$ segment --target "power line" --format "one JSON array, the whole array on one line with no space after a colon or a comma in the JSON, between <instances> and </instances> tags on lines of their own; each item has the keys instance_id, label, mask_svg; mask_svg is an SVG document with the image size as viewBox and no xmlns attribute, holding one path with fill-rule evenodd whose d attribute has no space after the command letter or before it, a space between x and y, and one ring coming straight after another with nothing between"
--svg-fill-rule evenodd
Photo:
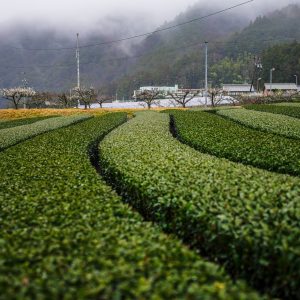
<instances>
[{"instance_id":1,"label":"power line","mask_svg":"<svg viewBox=\"0 0 300 300\"><path fill-rule=\"evenodd\" d=\"M192 19L181 23L152 31L128 37L110 41L92 44L89 44L80 46L80 48L85 48L97 46L102 46L111 44L118 43L134 39L151 35L157 33L177 28L191 23L199 21L228 11L245 5L250 3L254 1L255 0L250 0L243 2L233 6L217 11L201 17ZM21 50L34 51L50 51L71 50L75 50L76 48L77 47L73 47L51 48L29 48L6 46L13 49Z\"/></svg>"},{"instance_id":2,"label":"power line","mask_svg":"<svg viewBox=\"0 0 300 300\"><path fill-rule=\"evenodd\" d=\"M41 65L19 66L1 66L2 68L15 69L21 69L44 68L62 68L75 67L77 62L69 62L71 63L66 63L47 65ZM82 65L88 65L92 64L97 65L116 61L129 60L140 58L145 56L154 52L149 52L138 55L130 56L124 56L110 59L102 60L98 62L93 61L83 62L79 63ZM169 53L174 52L178 50L182 50L205 44L205 42L199 42L197 43L189 44L184 46L173 48L169 50L164 50L163 49L164 53ZM224 50L231 50L236 49L233 45L239 45L239 42L229 42L231 41L225 42L212 41L207 43L211 45L229 45ZM278 39L273 39L259 40L260 43L275 41L292 40L296 40L292 38L286 38ZM258 47L252 47L245 50L259 54L264 50L257 46ZM211 56L217 53L218 49L214 49L214 51L209 55ZM159 49L161 52L162 50L160 47ZM164 47L167 48L169 47Z\"/></svg>"},{"instance_id":3,"label":"power line","mask_svg":"<svg viewBox=\"0 0 300 300\"><path fill-rule=\"evenodd\" d=\"M63 64L45 65L40 65L20 66L0 66L3 68L19 69L36 68L53 68L70 67L74 67L76 66L76 62L72 62L74 63L67 64ZM103 64L103 63L116 61L134 59L142 57L148 54L151 54L151 52L147 52L149 53L144 53L139 55L131 56L126 56L115 58L100 61L98 63L93 61L87 62L81 62L80 65L97 64ZM166 53L173 52L181 49L185 49L189 48L203 44L203 42L197 42L199 43L190 44L182 47L174 48L171 49L167 51L164 52Z\"/></svg>"}]
</instances>

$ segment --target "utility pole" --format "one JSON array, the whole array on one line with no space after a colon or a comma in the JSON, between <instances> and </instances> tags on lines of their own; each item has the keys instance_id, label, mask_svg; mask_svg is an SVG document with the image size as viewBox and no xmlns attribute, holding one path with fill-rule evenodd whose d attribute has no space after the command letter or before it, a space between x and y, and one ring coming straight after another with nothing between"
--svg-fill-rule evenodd
<instances>
[{"instance_id":1,"label":"utility pole","mask_svg":"<svg viewBox=\"0 0 300 300\"><path fill-rule=\"evenodd\" d=\"M77 33L77 46L76 51L77 67L77 88L80 89L80 56L79 41L79 33Z\"/></svg>"},{"instance_id":2,"label":"utility pole","mask_svg":"<svg viewBox=\"0 0 300 300\"><path fill-rule=\"evenodd\" d=\"M79 33L77 33L77 44L76 51L77 67L77 89L80 90L80 56L79 39ZM80 101L78 98L78 108L80 108Z\"/></svg>"},{"instance_id":3,"label":"utility pole","mask_svg":"<svg viewBox=\"0 0 300 300\"><path fill-rule=\"evenodd\" d=\"M270 94L272 91L272 76L274 70L275 72L275 68L271 68L270 71Z\"/></svg>"},{"instance_id":4,"label":"utility pole","mask_svg":"<svg viewBox=\"0 0 300 300\"><path fill-rule=\"evenodd\" d=\"M251 94L252 90L253 86L254 88L254 83L256 75L257 71L258 72L258 76L259 76L261 71L263 67L261 61L259 57L254 56L253 58L254 60L254 69L251 83L250 92Z\"/></svg>"},{"instance_id":5,"label":"utility pole","mask_svg":"<svg viewBox=\"0 0 300 300\"><path fill-rule=\"evenodd\" d=\"M28 88L28 83L26 77L26 72L23 72L23 76L22 83L23 88L26 88L24 89ZM24 100L23 108L26 109L27 97L25 97Z\"/></svg>"},{"instance_id":6,"label":"utility pole","mask_svg":"<svg viewBox=\"0 0 300 300\"><path fill-rule=\"evenodd\" d=\"M208 100L207 102L208 94L208 42L205 42L205 106L207 106Z\"/></svg>"},{"instance_id":7,"label":"utility pole","mask_svg":"<svg viewBox=\"0 0 300 300\"><path fill-rule=\"evenodd\" d=\"M296 86L298 90L298 75L294 75L294 76L296 80Z\"/></svg>"},{"instance_id":8,"label":"utility pole","mask_svg":"<svg viewBox=\"0 0 300 300\"><path fill-rule=\"evenodd\" d=\"M257 79L257 94L260 90L259 85L259 82L263 79L261 77Z\"/></svg>"}]
</instances>

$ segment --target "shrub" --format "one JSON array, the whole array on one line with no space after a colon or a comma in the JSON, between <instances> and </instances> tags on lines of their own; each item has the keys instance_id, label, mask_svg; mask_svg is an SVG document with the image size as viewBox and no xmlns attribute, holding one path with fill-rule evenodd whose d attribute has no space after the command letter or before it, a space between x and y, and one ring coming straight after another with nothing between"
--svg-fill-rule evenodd
<instances>
[{"instance_id":1,"label":"shrub","mask_svg":"<svg viewBox=\"0 0 300 300\"><path fill-rule=\"evenodd\" d=\"M252 110L238 109L231 109L229 110L216 111L218 115L228 118L238 123L246 126L251 128L258 129L262 131L280 135L290 138L300 139L300 120L298 119L287 116L257 111Z\"/></svg>"},{"instance_id":2,"label":"shrub","mask_svg":"<svg viewBox=\"0 0 300 300\"><path fill-rule=\"evenodd\" d=\"M123 203L120 197L105 184L90 163L91 145L109 131L126 120L126 113L110 114L42 135L11 148L1 153L0 210L1 233L0 244L0 287L2 299L169 299L261 299L241 283L233 284L220 268L205 261L173 238L162 234L158 229L150 223L143 222L140 216Z\"/></svg>"},{"instance_id":3,"label":"shrub","mask_svg":"<svg viewBox=\"0 0 300 300\"><path fill-rule=\"evenodd\" d=\"M59 117L47 119L31 124L20 126L0 130L0 151L11 146L42 133L62 127L70 125L87 119L91 117L87 115L75 115L67 117Z\"/></svg>"},{"instance_id":4,"label":"shrub","mask_svg":"<svg viewBox=\"0 0 300 300\"><path fill-rule=\"evenodd\" d=\"M150 112L138 114L136 118L110 133L100 144L100 157L103 173L118 189L125 199L148 219L157 222L165 231L174 233L205 256L224 265L234 277L243 277L256 287L273 295L285 297L287 299L299 299L300 264L299 247L300 182L298 178L277 174L231 162L201 153L179 142L170 135L169 128L169 115Z\"/></svg>"},{"instance_id":5,"label":"shrub","mask_svg":"<svg viewBox=\"0 0 300 300\"><path fill-rule=\"evenodd\" d=\"M298 140L294 140L269 133L262 132L243 126L212 113L204 112L178 112L173 113L178 136L181 141L201 151L224 158L265 169L271 171L295 175L300 175L300 144Z\"/></svg>"}]
</instances>

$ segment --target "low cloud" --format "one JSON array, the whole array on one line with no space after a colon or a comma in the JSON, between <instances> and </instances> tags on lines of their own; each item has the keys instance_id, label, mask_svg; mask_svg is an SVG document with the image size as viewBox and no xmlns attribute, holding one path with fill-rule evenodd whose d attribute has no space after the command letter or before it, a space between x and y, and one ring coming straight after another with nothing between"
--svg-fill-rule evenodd
<instances>
[{"instance_id":1,"label":"low cloud","mask_svg":"<svg viewBox=\"0 0 300 300\"><path fill-rule=\"evenodd\" d=\"M204 13L206 8L215 9L222 9L243 2L243 0L210 0L208 4L206 0L153 0L151 1L145 0L40 0L12 0L1 2L1 11L6 13L1 14L0 25L1 31L11 31L12 27L18 30L25 26L33 29L33 31L40 30L51 29L69 36L79 32L85 34L97 31L110 31L114 29L114 25L122 22L122 20L131 20L123 26L131 26L131 28L126 28L126 33L130 30L135 33L139 33L148 30L152 30L166 21L170 21L179 14L194 5L201 6L203 5ZM300 4L300 0L283 0L279 1L269 0L256 0L232 11L238 13L243 14L250 19L260 14L264 14L292 3Z\"/></svg>"}]
</instances>

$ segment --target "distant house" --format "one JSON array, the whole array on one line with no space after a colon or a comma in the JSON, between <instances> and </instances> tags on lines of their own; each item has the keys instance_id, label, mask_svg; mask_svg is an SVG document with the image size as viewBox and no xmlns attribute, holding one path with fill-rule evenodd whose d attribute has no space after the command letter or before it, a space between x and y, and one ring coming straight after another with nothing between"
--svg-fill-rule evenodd
<instances>
[{"instance_id":1,"label":"distant house","mask_svg":"<svg viewBox=\"0 0 300 300\"><path fill-rule=\"evenodd\" d=\"M140 89L139 90L135 90L134 93L133 98L136 99L140 93L144 92L145 91L155 91L160 92L161 95L166 96L167 96L168 93L175 93L179 91L178 85L173 86L175 87L167 86L146 86L140 87Z\"/></svg>"},{"instance_id":2,"label":"distant house","mask_svg":"<svg viewBox=\"0 0 300 300\"><path fill-rule=\"evenodd\" d=\"M251 84L223 84L223 91L227 93L230 96L234 96L238 95L245 94L255 93L256 91L253 85L251 90Z\"/></svg>"},{"instance_id":3,"label":"distant house","mask_svg":"<svg viewBox=\"0 0 300 300\"><path fill-rule=\"evenodd\" d=\"M296 84L294 83L272 83L272 88L270 83L266 83L264 86L264 89L265 93L269 93L271 88L273 92L277 90L279 90L285 92L297 92L298 90L298 88Z\"/></svg>"},{"instance_id":4,"label":"distant house","mask_svg":"<svg viewBox=\"0 0 300 300\"><path fill-rule=\"evenodd\" d=\"M179 88L178 84L173 87L167 86L148 86L140 87L140 89L139 90L135 90L134 93L133 98L136 99L138 98L139 94L140 94L145 91L156 91L160 92L160 96L161 96L164 98L171 98L169 94L169 93L174 94L185 94L187 91L191 93L198 94L199 96L203 96L203 89L189 89Z\"/></svg>"}]
</instances>

